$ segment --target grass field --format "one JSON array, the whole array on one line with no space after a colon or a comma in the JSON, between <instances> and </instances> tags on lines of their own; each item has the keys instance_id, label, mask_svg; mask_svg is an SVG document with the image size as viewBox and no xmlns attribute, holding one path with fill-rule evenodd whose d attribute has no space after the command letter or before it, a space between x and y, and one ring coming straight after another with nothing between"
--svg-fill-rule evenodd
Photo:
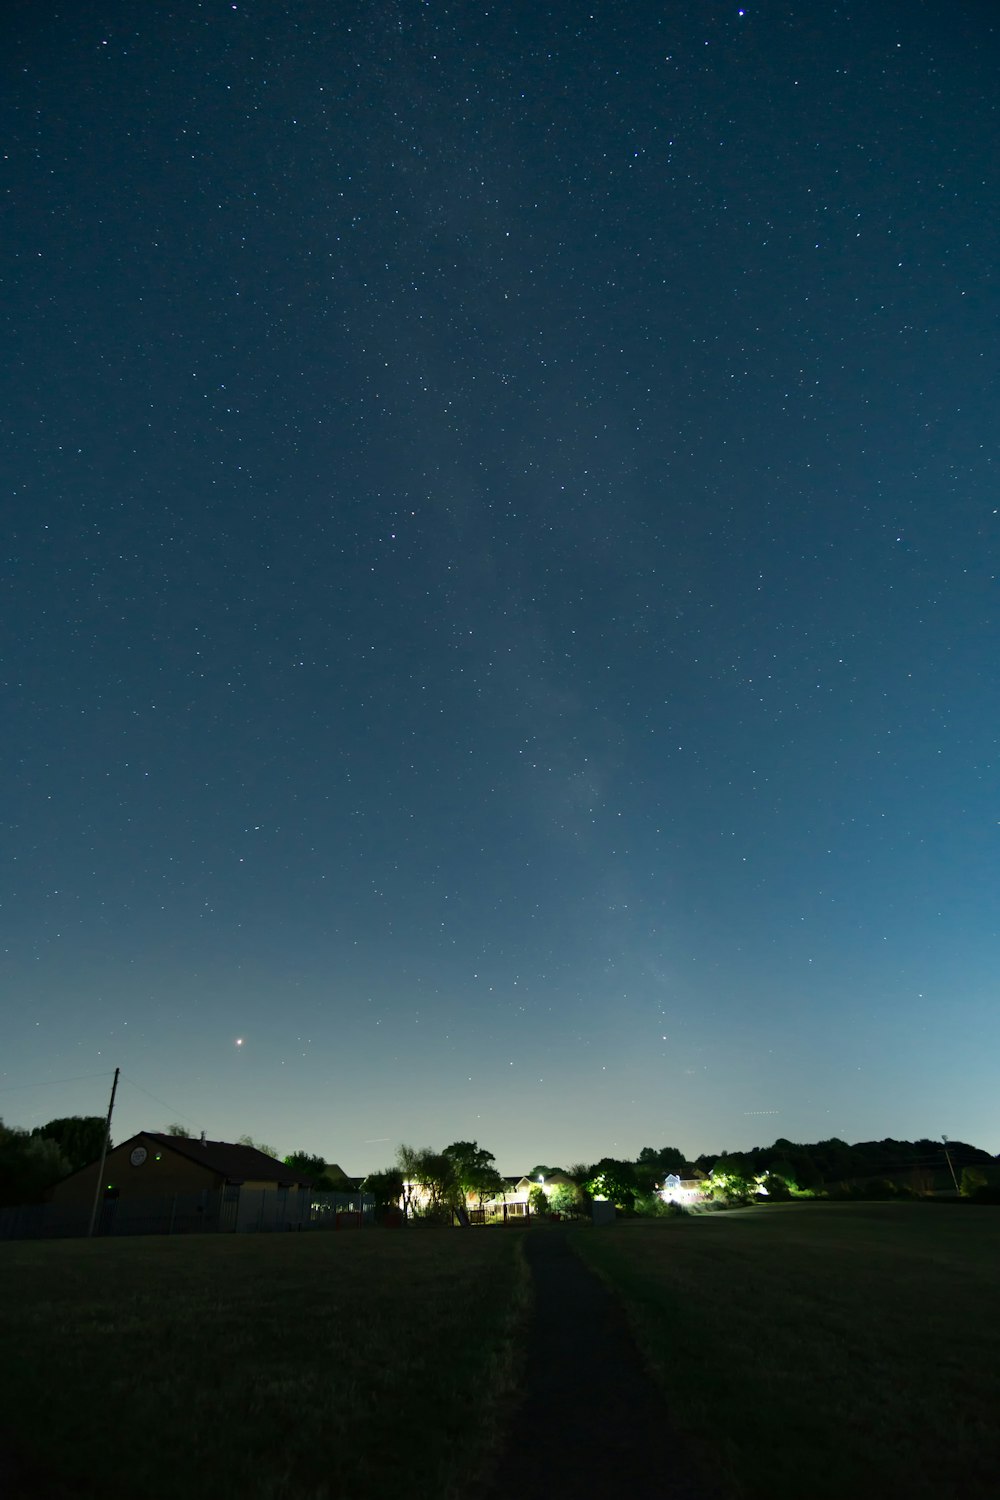
<instances>
[{"instance_id":1,"label":"grass field","mask_svg":"<svg viewBox=\"0 0 1000 1500\"><path fill-rule=\"evenodd\" d=\"M6 1497L115 1496L153 1500L205 1495L272 1500L324 1500L328 1497L444 1497L467 1487L499 1437L498 1420L514 1377L518 1323L526 1304L526 1279L517 1232L418 1229L331 1234L155 1238L0 1244L0 1420L8 1474L0 1457L0 1492Z\"/></svg>"},{"instance_id":2,"label":"grass field","mask_svg":"<svg viewBox=\"0 0 1000 1500\"><path fill-rule=\"evenodd\" d=\"M1000 1487L1000 1210L915 1204L795 1204L680 1220L630 1223L574 1236L579 1252L619 1291L676 1419L728 1496L757 1500L835 1500L904 1496L911 1500L996 1500Z\"/></svg>"}]
</instances>

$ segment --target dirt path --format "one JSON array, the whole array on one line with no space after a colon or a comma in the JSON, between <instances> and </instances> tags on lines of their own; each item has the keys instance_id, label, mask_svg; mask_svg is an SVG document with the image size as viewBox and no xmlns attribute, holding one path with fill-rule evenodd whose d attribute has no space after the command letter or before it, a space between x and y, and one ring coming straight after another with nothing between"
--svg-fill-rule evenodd
<instances>
[{"instance_id":1,"label":"dirt path","mask_svg":"<svg viewBox=\"0 0 1000 1500\"><path fill-rule=\"evenodd\" d=\"M618 1302L569 1247L565 1229L546 1226L527 1231L525 1248L534 1281L535 1313L529 1337L523 1399L513 1413L510 1436L496 1472L494 1494L516 1494L519 1500L557 1500L562 1495L634 1496L649 1500L710 1500L705 1486L696 1478L685 1455L685 1443L673 1427L661 1394L645 1370Z\"/></svg>"}]
</instances>

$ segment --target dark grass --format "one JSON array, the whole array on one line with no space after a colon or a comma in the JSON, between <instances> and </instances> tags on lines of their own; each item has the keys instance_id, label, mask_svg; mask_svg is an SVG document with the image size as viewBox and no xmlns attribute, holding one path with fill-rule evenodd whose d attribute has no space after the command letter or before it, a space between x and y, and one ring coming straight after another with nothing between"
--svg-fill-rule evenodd
<instances>
[{"instance_id":1,"label":"dark grass","mask_svg":"<svg viewBox=\"0 0 1000 1500\"><path fill-rule=\"evenodd\" d=\"M244 1496L258 1500L330 1500L334 1497L424 1496L439 1500L463 1489L490 1460L515 1379L515 1350L528 1292L519 1235L502 1230L408 1229L259 1237L212 1236L0 1245L0 1420L7 1457L0 1472L3 1500L19 1496L114 1496L169 1500L185 1495Z\"/></svg>"},{"instance_id":2,"label":"dark grass","mask_svg":"<svg viewBox=\"0 0 1000 1500\"><path fill-rule=\"evenodd\" d=\"M687 1438L713 1464L725 1494L750 1500L819 1500L904 1495L910 1500L994 1500L1000 1492L1000 1210L926 1205L815 1205L799 1204L661 1222L627 1224L575 1235L575 1247L623 1295L636 1335Z\"/></svg>"}]
</instances>

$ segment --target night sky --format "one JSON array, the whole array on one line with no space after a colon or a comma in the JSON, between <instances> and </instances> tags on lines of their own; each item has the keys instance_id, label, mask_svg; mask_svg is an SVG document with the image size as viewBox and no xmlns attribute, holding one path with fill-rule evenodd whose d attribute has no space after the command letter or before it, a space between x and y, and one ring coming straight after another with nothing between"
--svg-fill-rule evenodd
<instances>
[{"instance_id":1,"label":"night sky","mask_svg":"<svg viewBox=\"0 0 1000 1500\"><path fill-rule=\"evenodd\" d=\"M22 4L3 21L2 537L4 590L0 1114L21 1126L105 1109L112 1068L123 1068L114 1137L169 1123L318 1152L356 1174L390 1161L396 1146L477 1137L509 1172L675 1143L691 1153L792 1139L952 1136L1000 1151L997 790L998 298L1000 14L992 3L512 0L490 5L417 0Z\"/></svg>"}]
</instances>

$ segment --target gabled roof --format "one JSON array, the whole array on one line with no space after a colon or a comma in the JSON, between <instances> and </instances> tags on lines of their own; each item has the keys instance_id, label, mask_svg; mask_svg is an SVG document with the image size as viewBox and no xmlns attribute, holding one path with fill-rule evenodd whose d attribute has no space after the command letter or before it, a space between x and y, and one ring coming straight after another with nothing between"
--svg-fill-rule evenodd
<instances>
[{"instance_id":1,"label":"gabled roof","mask_svg":"<svg viewBox=\"0 0 1000 1500\"><path fill-rule=\"evenodd\" d=\"M239 1184L249 1181L275 1182L280 1186L310 1186L308 1179L304 1178L292 1168L253 1147L220 1141L204 1141L147 1131L140 1133L163 1147L225 1177L231 1184Z\"/></svg>"}]
</instances>

